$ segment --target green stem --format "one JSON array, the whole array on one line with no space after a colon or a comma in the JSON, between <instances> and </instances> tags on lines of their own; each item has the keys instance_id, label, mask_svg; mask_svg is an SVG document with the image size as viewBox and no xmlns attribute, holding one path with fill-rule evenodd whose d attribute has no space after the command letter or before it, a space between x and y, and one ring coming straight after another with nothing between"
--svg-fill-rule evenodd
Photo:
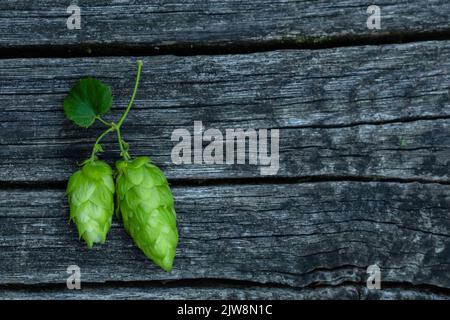
<instances>
[{"instance_id":1,"label":"green stem","mask_svg":"<svg viewBox=\"0 0 450 320\"><path fill-rule=\"evenodd\" d=\"M123 146L123 140L122 140L120 128L116 127L116 131L119 144L119 145L121 152L123 158L128 161L131 158L129 154L127 149Z\"/></svg>"},{"instance_id":2,"label":"green stem","mask_svg":"<svg viewBox=\"0 0 450 320\"><path fill-rule=\"evenodd\" d=\"M96 116L97 121L98 120L103 124L109 127L112 126L112 123L110 123L106 121L102 118L100 116Z\"/></svg>"},{"instance_id":3,"label":"green stem","mask_svg":"<svg viewBox=\"0 0 450 320\"><path fill-rule=\"evenodd\" d=\"M94 161L95 160L96 152L96 147L103 138L104 137L110 132L115 130L115 127L113 126L111 126L100 135L97 139L93 147L90 159L90 161Z\"/></svg>"},{"instance_id":4,"label":"green stem","mask_svg":"<svg viewBox=\"0 0 450 320\"><path fill-rule=\"evenodd\" d=\"M140 80L141 71L143 62L140 60L137 61L138 68L133 92L127 107L125 111L122 115L119 121L115 127L117 135L118 141L122 156L125 160L130 160L130 156L127 149L124 147L120 129L130 110L134 102L135 96L136 96Z\"/></svg>"},{"instance_id":5,"label":"green stem","mask_svg":"<svg viewBox=\"0 0 450 320\"><path fill-rule=\"evenodd\" d=\"M120 129L120 128L127 116L133 104L135 97L136 96L139 84L141 71L143 62L141 61L143 60L139 60L137 61L138 69L135 82L134 90L128 105L125 111L117 124L118 129Z\"/></svg>"}]
</instances>

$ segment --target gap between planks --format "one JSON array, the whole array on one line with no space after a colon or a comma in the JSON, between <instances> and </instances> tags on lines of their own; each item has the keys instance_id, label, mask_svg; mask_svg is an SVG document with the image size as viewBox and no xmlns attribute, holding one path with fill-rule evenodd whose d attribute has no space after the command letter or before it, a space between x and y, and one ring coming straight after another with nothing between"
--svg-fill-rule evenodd
<instances>
[{"instance_id":1,"label":"gap between planks","mask_svg":"<svg viewBox=\"0 0 450 320\"><path fill-rule=\"evenodd\" d=\"M121 56L157 56L162 55L185 56L208 55L225 55L248 54L284 50L316 50L358 46L371 46L433 41L450 41L450 28L436 31L424 32L385 33L368 36L345 36L329 38L323 38L307 37L301 42L292 39L255 42L216 43L204 45L185 43L166 45L142 44L110 44L104 45L84 43L77 45L33 45L13 46L5 48L0 48L0 59L29 58L61 58Z\"/></svg>"},{"instance_id":2,"label":"gap between planks","mask_svg":"<svg viewBox=\"0 0 450 320\"><path fill-rule=\"evenodd\" d=\"M229 178L209 178L189 179L169 179L169 183L171 187L194 187L217 186L248 185L279 184L279 185L286 184L319 183L338 182L363 182L371 183L375 182L384 183L396 183L405 184L412 183L450 185L450 180L420 179L411 179L396 177L368 176L350 176L328 175L318 175L316 176L284 177L275 177L265 176L246 178L233 177ZM17 189L52 189L57 190L66 188L66 181L0 181L0 190Z\"/></svg>"}]
</instances>

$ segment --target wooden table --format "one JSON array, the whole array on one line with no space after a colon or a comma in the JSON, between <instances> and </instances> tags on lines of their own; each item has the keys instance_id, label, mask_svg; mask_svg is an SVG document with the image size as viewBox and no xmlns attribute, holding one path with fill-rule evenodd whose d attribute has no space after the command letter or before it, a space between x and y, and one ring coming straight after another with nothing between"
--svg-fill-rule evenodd
<instances>
[{"instance_id":1,"label":"wooden table","mask_svg":"<svg viewBox=\"0 0 450 320\"><path fill-rule=\"evenodd\" d=\"M81 298L146 298L154 299L194 298L354 299L427 298L450 298L450 4L449 0L384 1L381 5L381 30L371 30L366 27L368 1L259 0L249 1L216 0L110 1L77 1L81 9L81 30L67 30L67 4L54 0L32 1L0 1L0 272L0 298L66 299ZM64 191L69 176L87 156L101 125L83 131L64 118L62 101L77 79L92 75L111 85L115 99L110 121L118 118L131 95L137 58L144 60L142 81L134 109L122 129L133 155L148 155L165 171L173 188L178 218L180 241L173 271L169 274L152 265L134 245L119 223L115 219L106 244L89 250L78 238L74 224L68 224L68 207ZM206 128L280 129L280 168L275 176L262 176L256 165L173 165L171 133L179 127L193 131L193 121L202 121ZM74 264L81 268L82 291L66 289L67 267ZM381 291L366 288L367 266L375 264L381 268ZM104 159L113 165L119 149L112 137L106 139Z\"/></svg>"}]
</instances>

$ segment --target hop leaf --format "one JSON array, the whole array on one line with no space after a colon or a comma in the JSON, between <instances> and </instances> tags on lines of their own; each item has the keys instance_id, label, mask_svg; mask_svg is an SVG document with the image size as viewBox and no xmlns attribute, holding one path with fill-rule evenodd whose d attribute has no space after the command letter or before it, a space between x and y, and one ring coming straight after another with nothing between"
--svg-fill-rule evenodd
<instances>
[{"instance_id":1,"label":"hop leaf","mask_svg":"<svg viewBox=\"0 0 450 320\"><path fill-rule=\"evenodd\" d=\"M86 128L93 124L95 121L96 116L102 115L108 112L112 105L112 96L110 87L95 78L86 78L77 82L66 97L64 101L64 109L66 117L82 127Z\"/></svg>"},{"instance_id":2,"label":"hop leaf","mask_svg":"<svg viewBox=\"0 0 450 320\"><path fill-rule=\"evenodd\" d=\"M139 157L132 161L127 161L123 160L116 162L117 174L116 183L117 205L116 209L122 218L126 230L131 236L136 244L144 253L151 260L168 272L172 269L173 262L175 255L178 242L178 234L176 226L176 216L173 198L167 180L162 172L158 167L151 163L149 157Z\"/></svg>"},{"instance_id":3,"label":"hop leaf","mask_svg":"<svg viewBox=\"0 0 450 320\"><path fill-rule=\"evenodd\" d=\"M80 238L85 240L90 249L94 243L104 243L108 232L110 228L114 209L114 184L112 170L110 166L104 162L99 160L86 162L81 170L77 171L70 177L67 189L67 194L70 207L70 218L76 224Z\"/></svg>"}]
</instances>

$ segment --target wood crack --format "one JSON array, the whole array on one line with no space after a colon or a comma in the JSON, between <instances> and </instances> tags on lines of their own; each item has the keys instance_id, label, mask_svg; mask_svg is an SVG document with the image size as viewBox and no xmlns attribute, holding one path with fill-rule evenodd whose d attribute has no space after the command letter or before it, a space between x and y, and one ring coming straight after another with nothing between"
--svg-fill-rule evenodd
<instances>
[{"instance_id":1,"label":"wood crack","mask_svg":"<svg viewBox=\"0 0 450 320\"><path fill-rule=\"evenodd\" d=\"M300 42L294 38L288 39L253 42L238 41L230 42L218 42L205 45L194 43L181 43L165 45L144 44L114 43L102 44L86 42L74 45L13 45L5 47L0 46L0 59L25 58L59 58L121 56L150 56L169 55L178 56L217 55L227 55L248 54L284 50L312 50L331 49L335 48L408 43L434 41L450 41L450 29L442 29L444 30L417 32L409 32L367 35L361 36L356 35L340 37L306 37Z\"/></svg>"}]
</instances>

